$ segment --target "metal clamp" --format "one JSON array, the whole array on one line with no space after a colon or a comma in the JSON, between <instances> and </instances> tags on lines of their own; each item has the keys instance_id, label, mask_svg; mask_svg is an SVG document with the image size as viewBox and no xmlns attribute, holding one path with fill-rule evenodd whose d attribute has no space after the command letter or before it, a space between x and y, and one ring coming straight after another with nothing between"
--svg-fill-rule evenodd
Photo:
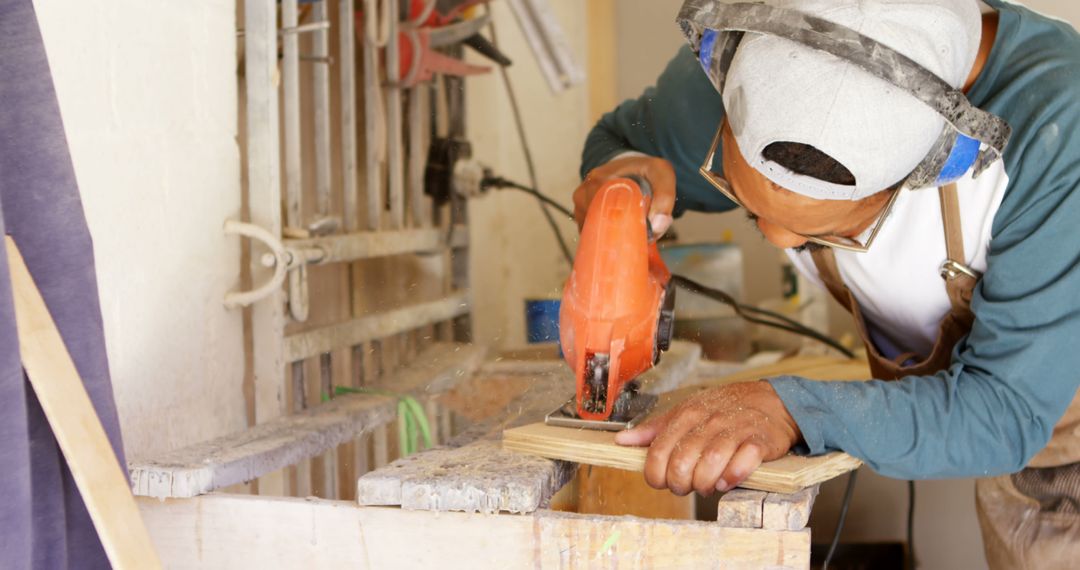
<instances>
[{"instance_id":1,"label":"metal clamp","mask_svg":"<svg viewBox=\"0 0 1080 570\"><path fill-rule=\"evenodd\" d=\"M286 247L281 240L265 229L259 226L234 220L227 220L223 228L226 235L236 235L249 238L261 243L270 251L260 256L260 261L263 266L274 270L273 275L263 284L249 291L234 291L226 293L224 303L227 308L237 308L249 306L271 296L282 287L288 276L289 286L288 302L291 316L294 320L305 321L308 316L308 300L307 265L319 262L326 257L326 252L320 248L306 248L302 250Z\"/></svg>"},{"instance_id":2,"label":"metal clamp","mask_svg":"<svg viewBox=\"0 0 1080 570\"><path fill-rule=\"evenodd\" d=\"M976 280L980 279L981 275L976 271L962 264L950 259L945 261L940 268L940 274L942 278L948 281L954 280L962 275L966 275Z\"/></svg>"}]
</instances>

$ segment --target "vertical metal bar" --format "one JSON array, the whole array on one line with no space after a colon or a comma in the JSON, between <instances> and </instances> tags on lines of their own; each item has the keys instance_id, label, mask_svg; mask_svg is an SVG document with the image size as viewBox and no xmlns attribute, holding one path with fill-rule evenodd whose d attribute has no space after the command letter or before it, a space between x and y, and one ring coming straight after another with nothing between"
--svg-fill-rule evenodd
<instances>
[{"instance_id":1,"label":"vertical metal bar","mask_svg":"<svg viewBox=\"0 0 1080 570\"><path fill-rule=\"evenodd\" d=\"M382 95L379 80L378 25L377 0L363 0L363 69L364 91L365 133L365 188L367 207L367 229L374 231L380 229L383 204L381 176L379 160L381 148L385 141L380 139L379 123L385 119L381 115L380 102Z\"/></svg>"},{"instance_id":2,"label":"vertical metal bar","mask_svg":"<svg viewBox=\"0 0 1080 570\"><path fill-rule=\"evenodd\" d=\"M398 40L399 26L399 0L385 0L390 14L389 39L386 50L387 99L386 111L387 115L389 188L391 227L398 230L404 226L404 184L402 90L399 84L401 78L400 69L400 53Z\"/></svg>"},{"instance_id":3,"label":"vertical metal bar","mask_svg":"<svg viewBox=\"0 0 1080 570\"><path fill-rule=\"evenodd\" d=\"M357 144L355 36L354 22L355 14L355 0L339 0L339 65L341 141L343 188L344 225L347 232L358 231Z\"/></svg>"},{"instance_id":4,"label":"vertical metal bar","mask_svg":"<svg viewBox=\"0 0 1080 570\"><path fill-rule=\"evenodd\" d=\"M299 38L297 33L287 33L282 35L282 77L285 195L285 222L288 227L300 229L303 225L301 218L302 177L300 92L299 63ZM297 0L281 0L282 27L287 28L295 28L298 24Z\"/></svg>"},{"instance_id":5,"label":"vertical metal bar","mask_svg":"<svg viewBox=\"0 0 1080 570\"><path fill-rule=\"evenodd\" d=\"M319 219L329 217L331 204L331 128L330 105L329 32L325 27L313 32L313 52L315 59L313 72L315 169L316 206ZM313 15L316 22L328 21L329 17L328 0L320 0L313 5Z\"/></svg>"},{"instance_id":6,"label":"vertical metal bar","mask_svg":"<svg viewBox=\"0 0 1080 570\"><path fill-rule=\"evenodd\" d=\"M409 187L409 198L413 225L419 227L428 225L431 217L426 214L424 188L424 175L426 160L426 144L424 124L424 106L423 101L426 88L421 86L412 88L408 91L408 117L409 139L408 167L409 171L408 183Z\"/></svg>"},{"instance_id":7,"label":"vertical metal bar","mask_svg":"<svg viewBox=\"0 0 1080 570\"><path fill-rule=\"evenodd\" d=\"M245 65L246 119L249 221L281 236L282 223L281 214L280 157L278 92L274 80L277 69L277 41L276 4L274 0L245 0ZM278 291L251 309L252 346L255 389L255 416L259 424L283 414L285 381L284 344L283 339L285 324L283 291ZM280 473L260 479L260 492L266 494L285 494L284 480ZM251 269L253 281L260 282L268 277L270 270L253 263ZM252 259L258 259L260 255L251 255Z\"/></svg>"}]
</instances>

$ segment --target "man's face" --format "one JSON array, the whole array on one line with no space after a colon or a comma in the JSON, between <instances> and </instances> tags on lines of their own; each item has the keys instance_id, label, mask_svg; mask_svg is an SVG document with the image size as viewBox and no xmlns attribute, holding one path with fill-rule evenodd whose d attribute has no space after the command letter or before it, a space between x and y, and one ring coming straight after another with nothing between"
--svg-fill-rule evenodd
<instances>
[{"instance_id":1,"label":"man's face","mask_svg":"<svg viewBox=\"0 0 1080 570\"><path fill-rule=\"evenodd\" d=\"M747 163L739 149L729 125L725 119L722 138L723 171L735 194L743 204L765 238L779 248L799 248L812 244L803 236L840 236L854 238L871 226L878 219L888 200L891 192L881 192L859 201L837 200L818 200L806 197L778 186Z\"/></svg>"}]
</instances>

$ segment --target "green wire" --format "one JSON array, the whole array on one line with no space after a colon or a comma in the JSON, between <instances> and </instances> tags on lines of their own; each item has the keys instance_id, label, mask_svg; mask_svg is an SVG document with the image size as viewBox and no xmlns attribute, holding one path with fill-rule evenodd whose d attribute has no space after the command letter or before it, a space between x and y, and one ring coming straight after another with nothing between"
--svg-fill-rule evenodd
<instances>
[{"instance_id":1,"label":"green wire","mask_svg":"<svg viewBox=\"0 0 1080 570\"><path fill-rule=\"evenodd\" d=\"M398 427L399 449L404 456L410 455L413 451L412 447L415 446L415 439L410 432L410 428L412 424L409 417L410 411L404 399L399 399L397 407L398 409Z\"/></svg>"},{"instance_id":2,"label":"green wire","mask_svg":"<svg viewBox=\"0 0 1080 570\"><path fill-rule=\"evenodd\" d=\"M359 388L340 386L335 386L334 395L355 394L368 394L396 398L397 402L399 448L403 456L408 456L418 451L417 440L418 431L424 442L424 447L429 449L433 447L433 440L427 415L417 400L410 396L396 393L389 390L369 388ZM329 399L324 393L323 402Z\"/></svg>"},{"instance_id":3,"label":"green wire","mask_svg":"<svg viewBox=\"0 0 1080 570\"><path fill-rule=\"evenodd\" d=\"M430 427L425 412L416 399L408 396L402 398L412 411L412 418L418 426L424 441L425 448L429 448L433 447L433 442Z\"/></svg>"}]
</instances>

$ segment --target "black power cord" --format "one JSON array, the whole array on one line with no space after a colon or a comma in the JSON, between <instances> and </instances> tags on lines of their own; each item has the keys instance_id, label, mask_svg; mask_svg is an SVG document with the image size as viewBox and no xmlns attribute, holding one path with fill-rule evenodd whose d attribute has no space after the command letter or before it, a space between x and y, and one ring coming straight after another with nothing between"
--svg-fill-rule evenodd
<instances>
[{"instance_id":1,"label":"black power cord","mask_svg":"<svg viewBox=\"0 0 1080 570\"><path fill-rule=\"evenodd\" d=\"M848 479L836 528L821 570L827 570L834 555L840 539L856 483L858 470L850 472Z\"/></svg>"},{"instance_id":2,"label":"black power cord","mask_svg":"<svg viewBox=\"0 0 1080 570\"><path fill-rule=\"evenodd\" d=\"M915 502L915 481L908 481L909 498L908 509L907 532L908 546L906 567L910 570L914 570L916 566L914 542L914 524Z\"/></svg>"}]
</instances>

